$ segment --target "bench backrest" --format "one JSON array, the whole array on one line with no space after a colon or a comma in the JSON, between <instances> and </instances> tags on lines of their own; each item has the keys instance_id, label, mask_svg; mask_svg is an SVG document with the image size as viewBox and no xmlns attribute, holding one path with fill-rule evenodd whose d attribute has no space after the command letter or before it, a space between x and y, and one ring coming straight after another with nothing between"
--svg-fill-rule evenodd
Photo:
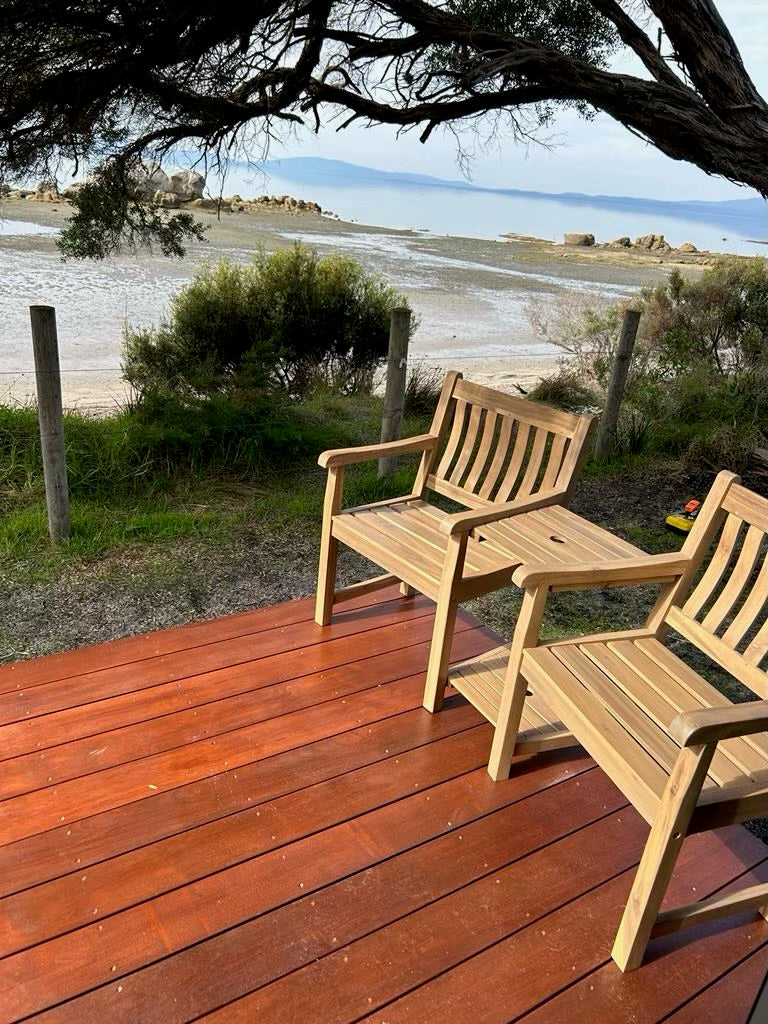
<instances>
[{"instance_id":1,"label":"bench backrest","mask_svg":"<svg viewBox=\"0 0 768 1024\"><path fill-rule=\"evenodd\" d=\"M762 698L768 698L768 673L760 666L768 656L768 500L741 486L734 474L720 473L682 550L700 566L716 541L711 559L698 580L693 573L678 587L665 617L669 625Z\"/></svg>"},{"instance_id":2,"label":"bench backrest","mask_svg":"<svg viewBox=\"0 0 768 1024\"><path fill-rule=\"evenodd\" d=\"M587 441L594 417L574 415L463 380L460 374L450 372L446 379L432 430L440 436L441 444L423 463L420 484L471 508L478 508L536 494L541 490L553 488L570 493L587 451Z\"/></svg>"}]
</instances>

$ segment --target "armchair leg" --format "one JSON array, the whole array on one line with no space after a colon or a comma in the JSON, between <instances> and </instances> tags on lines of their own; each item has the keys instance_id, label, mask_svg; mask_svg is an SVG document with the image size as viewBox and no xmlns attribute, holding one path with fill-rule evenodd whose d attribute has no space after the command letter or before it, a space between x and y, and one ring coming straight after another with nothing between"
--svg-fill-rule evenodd
<instances>
[{"instance_id":1,"label":"armchair leg","mask_svg":"<svg viewBox=\"0 0 768 1024\"><path fill-rule=\"evenodd\" d=\"M329 468L324 501L320 546L320 551L315 616L316 623L321 626L328 626L331 620L334 596L338 547L338 542L333 536L333 516L340 512L344 477L344 466Z\"/></svg>"},{"instance_id":2,"label":"armchair leg","mask_svg":"<svg viewBox=\"0 0 768 1024\"><path fill-rule=\"evenodd\" d=\"M321 541L317 591L316 595L315 622L321 626L330 625L333 609L338 548L338 541L330 535L330 529L327 536L324 528Z\"/></svg>"},{"instance_id":3,"label":"armchair leg","mask_svg":"<svg viewBox=\"0 0 768 1024\"><path fill-rule=\"evenodd\" d=\"M536 646L541 622L547 598L547 587L540 587L533 590L524 590L521 608L513 637L488 766L488 772L494 781L506 779L509 774L527 694L527 683L521 672L524 648Z\"/></svg>"},{"instance_id":4,"label":"armchair leg","mask_svg":"<svg viewBox=\"0 0 768 1024\"><path fill-rule=\"evenodd\" d=\"M453 634L459 602L451 597L444 601L438 601L435 617L429 660L427 668L423 706L432 713L438 711L442 705L447 678Z\"/></svg>"},{"instance_id":5,"label":"armchair leg","mask_svg":"<svg viewBox=\"0 0 768 1024\"><path fill-rule=\"evenodd\" d=\"M415 588L412 587L404 581L400 583L400 593L402 597L407 598L414 596L417 592Z\"/></svg>"},{"instance_id":6,"label":"armchair leg","mask_svg":"<svg viewBox=\"0 0 768 1024\"><path fill-rule=\"evenodd\" d=\"M673 771L646 844L612 950L612 957L622 971L628 971L640 966L659 914L659 909L668 885L714 751L714 745L694 748L683 748Z\"/></svg>"},{"instance_id":7,"label":"armchair leg","mask_svg":"<svg viewBox=\"0 0 768 1024\"><path fill-rule=\"evenodd\" d=\"M431 713L437 712L442 705L446 683L453 633L458 607L457 589L460 582L468 538L466 532L449 537L436 608L434 625L424 692L423 705Z\"/></svg>"},{"instance_id":8,"label":"armchair leg","mask_svg":"<svg viewBox=\"0 0 768 1024\"><path fill-rule=\"evenodd\" d=\"M507 678L491 749L487 770L493 781L500 781L509 777L515 747L526 697L527 684L519 670L515 679Z\"/></svg>"}]
</instances>

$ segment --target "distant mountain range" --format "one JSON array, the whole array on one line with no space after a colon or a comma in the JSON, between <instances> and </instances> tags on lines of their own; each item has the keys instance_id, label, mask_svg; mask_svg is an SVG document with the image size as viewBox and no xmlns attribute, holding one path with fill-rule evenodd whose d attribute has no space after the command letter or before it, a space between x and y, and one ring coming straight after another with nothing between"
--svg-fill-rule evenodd
<instances>
[{"instance_id":1,"label":"distant mountain range","mask_svg":"<svg viewBox=\"0 0 768 1024\"><path fill-rule=\"evenodd\" d=\"M330 185L376 186L480 192L550 201L608 209L640 211L721 225L758 238L765 238L768 219L768 203L758 196L742 199L718 201L671 201L628 196L590 195L579 193L550 193L528 190L483 187L462 180L449 180L408 172L389 172L336 160L311 157L296 157L266 162L261 166L266 173L303 184L324 182Z\"/></svg>"}]
</instances>

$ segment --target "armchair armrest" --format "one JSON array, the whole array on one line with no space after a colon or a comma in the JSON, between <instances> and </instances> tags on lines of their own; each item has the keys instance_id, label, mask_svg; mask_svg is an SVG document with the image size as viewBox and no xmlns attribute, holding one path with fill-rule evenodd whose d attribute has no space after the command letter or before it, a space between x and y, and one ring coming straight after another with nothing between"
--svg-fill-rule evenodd
<instances>
[{"instance_id":1,"label":"armchair armrest","mask_svg":"<svg viewBox=\"0 0 768 1024\"><path fill-rule=\"evenodd\" d=\"M541 491L528 497L486 507L452 514L439 525L440 532L450 536L505 519L520 513L563 502L567 499L566 491L552 490Z\"/></svg>"},{"instance_id":2,"label":"armchair armrest","mask_svg":"<svg viewBox=\"0 0 768 1024\"><path fill-rule=\"evenodd\" d=\"M688 569L691 563L691 559L678 553L664 553L636 559L622 559L581 563L566 566L554 563L541 565L532 564L520 566L514 574L513 581L519 588L534 588L542 585L565 588L598 587L607 585L647 583L668 581L680 576Z\"/></svg>"},{"instance_id":3,"label":"armchair armrest","mask_svg":"<svg viewBox=\"0 0 768 1024\"><path fill-rule=\"evenodd\" d=\"M318 464L325 469L379 458L391 455L398 455L416 451L429 450L434 447L438 439L436 435L426 434L395 441L356 447L324 451L318 458Z\"/></svg>"},{"instance_id":4,"label":"armchair armrest","mask_svg":"<svg viewBox=\"0 0 768 1024\"><path fill-rule=\"evenodd\" d=\"M707 744L734 737L750 735L768 730L768 700L741 703L730 707L704 708L679 714L673 720L670 725L670 734L676 742L685 747Z\"/></svg>"}]
</instances>

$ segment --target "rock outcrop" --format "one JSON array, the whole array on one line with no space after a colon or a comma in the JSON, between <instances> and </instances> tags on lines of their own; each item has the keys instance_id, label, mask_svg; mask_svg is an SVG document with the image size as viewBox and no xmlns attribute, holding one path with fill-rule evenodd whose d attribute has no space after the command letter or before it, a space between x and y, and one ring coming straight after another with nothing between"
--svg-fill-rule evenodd
<instances>
[{"instance_id":1,"label":"rock outcrop","mask_svg":"<svg viewBox=\"0 0 768 1024\"><path fill-rule=\"evenodd\" d=\"M174 169L168 176L169 186L167 191L179 197L182 203L203 197L206 180L204 176L192 169Z\"/></svg>"},{"instance_id":2,"label":"rock outcrop","mask_svg":"<svg viewBox=\"0 0 768 1024\"><path fill-rule=\"evenodd\" d=\"M658 234L649 234L636 238L634 245L637 248L643 249L654 252L668 252L672 251L672 246L665 240L664 235Z\"/></svg>"},{"instance_id":3,"label":"rock outcrop","mask_svg":"<svg viewBox=\"0 0 768 1024\"><path fill-rule=\"evenodd\" d=\"M145 199L152 199L158 192L167 194L171 191L169 178L158 163L143 163L132 173L132 182L139 197Z\"/></svg>"},{"instance_id":4,"label":"rock outcrop","mask_svg":"<svg viewBox=\"0 0 768 1024\"><path fill-rule=\"evenodd\" d=\"M58 189L57 183L53 180L45 179L38 183L34 194L34 198L39 201L48 202L61 202L62 196Z\"/></svg>"},{"instance_id":5,"label":"rock outcrop","mask_svg":"<svg viewBox=\"0 0 768 1024\"><path fill-rule=\"evenodd\" d=\"M132 182L140 199L153 202L163 209L191 208L222 213L242 212L256 213L264 209L284 211L295 214L324 212L319 204L287 195L275 196L262 195L248 199L236 194L226 198L208 198L204 196L205 178L199 172L189 169L174 169L167 174L158 163L148 162L142 164L133 171ZM11 200L28 198L48 202L70 202L90 179L87 178L70 184L60 192L55 181L49 180L41 181L35 189L13 189L7 186L2 186L2 198Z\"/></svg>"}]
</instances>

